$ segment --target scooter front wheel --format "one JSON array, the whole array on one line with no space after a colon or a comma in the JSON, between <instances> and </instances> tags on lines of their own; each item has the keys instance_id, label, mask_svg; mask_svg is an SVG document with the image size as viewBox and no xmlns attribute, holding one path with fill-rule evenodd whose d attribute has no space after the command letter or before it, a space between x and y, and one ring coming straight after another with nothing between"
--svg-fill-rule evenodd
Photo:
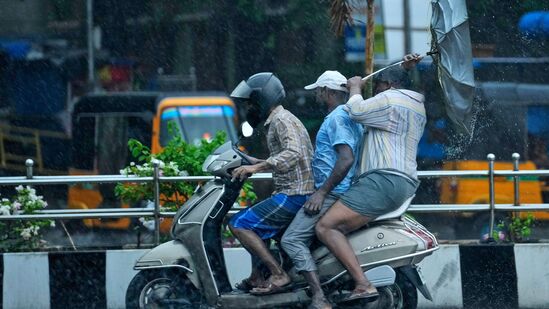
<instances>
[{"instance_id":1,"label":"scooter front wheel","mask_svg":"<svg viewBox=\"0 0 549 309\"><path fill-rule=\"evenodd\" d=\"M200 308L202 302L202 298L200 293L186 277L184 273L175 269L164 269L160 270L143 270L136 274L129 285L126 294L126 308L131 309L179 308L183 308L187 309L196 308Z\"/></svg>"}]
</instances>

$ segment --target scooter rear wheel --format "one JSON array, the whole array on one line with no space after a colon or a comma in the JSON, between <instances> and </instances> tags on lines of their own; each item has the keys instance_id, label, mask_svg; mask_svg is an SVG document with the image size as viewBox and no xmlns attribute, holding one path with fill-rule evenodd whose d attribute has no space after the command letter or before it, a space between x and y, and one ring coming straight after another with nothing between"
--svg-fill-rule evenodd
<instances>
[{"instance_id":1,"label":"scooter rear wheel","mask_svg":"<svg viewBox=\"0 0 549 309\"><path fill-rule=\"evenodd\" d=\"M390 307L379 307L382 308L407 309L416 309L418 301L418 292L416 288L412 282L408 279L404 273L397 271L397 275L396 280L394 284L386 288L391 292L393 301Z\"/></svg>"},{"instance_id":2,"label":"scooter rear wheel","mask_svg":"<svg viewBox=\"0 0 549 309\"><path fill-rule=\"evenodd\" d=\"M389 286L379 287L378 291L380 295L377 300L371 302L363 301L358 301L347 304L338 304L336 308L343 309L417 309L418 298L417 289L404 274L397 270L395 283Z\"/></svg>"},{"instance_id":3,"label":"scooter rear wheel","mask_svg":"<svg viewBox=\"0 0 549 309\"><path fill-rule=\"evenodd\" d=\"M129 284L126 294L126 308L131 309L179 308L189 309L194 308L200 308L202 300L201 294L186 277L183 273L175 269L165 269L161 270L143 270L138 273Z\"/></svg>"}]
</instances>

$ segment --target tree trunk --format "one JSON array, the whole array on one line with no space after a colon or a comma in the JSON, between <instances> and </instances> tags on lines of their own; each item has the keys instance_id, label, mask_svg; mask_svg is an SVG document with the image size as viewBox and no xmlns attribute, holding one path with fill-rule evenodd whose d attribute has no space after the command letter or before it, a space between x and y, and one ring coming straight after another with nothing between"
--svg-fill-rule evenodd
<instances>
[{"instance_id":1,"label":"tree trunk","mask_svg":"<svg viewBox=\"0 0 549 309\"><path fill-rule=\"evenodd\" d=\"M367 3L367 13L366 11L367 19L366 33L365 44L365 77L373 72L374 64L374 26L374 0L368 0ZM366 89L366 95L371 97L372 93L372 84L369 79Z\"/></svg>"}]
</instances>

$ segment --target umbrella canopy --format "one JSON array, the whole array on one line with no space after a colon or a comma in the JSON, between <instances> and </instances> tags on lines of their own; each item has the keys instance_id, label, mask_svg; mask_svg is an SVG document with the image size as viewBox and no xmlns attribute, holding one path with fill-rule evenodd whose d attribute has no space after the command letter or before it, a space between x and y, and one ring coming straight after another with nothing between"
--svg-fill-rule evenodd
<instances>
[{"instance_id":1,"label":"umbrella canopy","mask_svg":"<svg viewBox=\"0 0 549 309\"><path fill-rule=\"evenodd\" d=\"M432 57L437 66L438 78L444 93L447 113L450 119L460 128L470 134L472 133L472 103L475 89L468 18L465 0L431 0L432 8L431 30L432 36L431 51L437 52Z\"/></svg>"}]
</instances>

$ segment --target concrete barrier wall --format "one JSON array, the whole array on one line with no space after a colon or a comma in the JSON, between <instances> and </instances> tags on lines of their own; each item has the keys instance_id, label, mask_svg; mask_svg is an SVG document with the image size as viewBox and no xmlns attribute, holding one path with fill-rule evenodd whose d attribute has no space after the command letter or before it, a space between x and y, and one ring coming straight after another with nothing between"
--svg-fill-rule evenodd
<instances>
[{"instance_id":1,"label":"concrete barrier wall","mask_svg":"<svg viewBox=\"0 0 549 309\"><path fill-rule=\"evenodd\" d=\"M434 254L424 259L418 266L420 272L426 283L433 298L432 302L426 299L419 292L418 308L459 308L463 307L461 283L461 272L459 260L459 246L455 245L446 245L441 247Z\"/></svg>"},{"instance_id":2,"label":"concrete barrier wall","mask_svg":"<svg viewBox=\"0 0 549 309\"><path fill-rule=\"evenodd\" d=\"M420 263L420 270L434 298L433 303L420 296L418 308L549 308L549 268L545 267L549 257L549 244L521 244L513 246L472 246L442 245L440 249ZM111 250L104 252L48 253L14 253L4 254L0 262L1 303L5 309L18 308L124 308L126 288L136 272L133 268L133 264L146 250ZM251 264L250 256L244 249L225 249L225 254L230 282L234 284L249 275Z\"/></svg>"},{"instance_id":3,"label":"concrete barrier wall","mask_svg":"<svg viewBox=\"0 0 549 309\"><path fill-rule=\"evenodd\" d=\"M130 282L138 271L132 270L135 263L147 250L115 250L106 252L106 300L107 308L125 308L125 292Z\"/></svg>"},{"instance_id":4,"label":"concrete barrier wall","mask_svg":"<svg viewBox=\"0 0 549 309\"><path fill-rule=\"evenodd\" d=\"M24 254L4 254L3 259L4 272L3 279L3 308L36 308L37 304L41 308L50 308L50 293L49 276L48 257L47 253L28 253Z\"/></svg>"},{"instance_id":5,"label":"concrete barrier wall","mask_svg":"<svg viewBox=\"0 0 549 309\"><path fill-rule=\"evenodd\" d=\"M529 244L518 244L514 246L514 254L516 266L517 282L518 301L521 307L526 308L549 308L549 245Z\"/></svg>"}]
</instances>

